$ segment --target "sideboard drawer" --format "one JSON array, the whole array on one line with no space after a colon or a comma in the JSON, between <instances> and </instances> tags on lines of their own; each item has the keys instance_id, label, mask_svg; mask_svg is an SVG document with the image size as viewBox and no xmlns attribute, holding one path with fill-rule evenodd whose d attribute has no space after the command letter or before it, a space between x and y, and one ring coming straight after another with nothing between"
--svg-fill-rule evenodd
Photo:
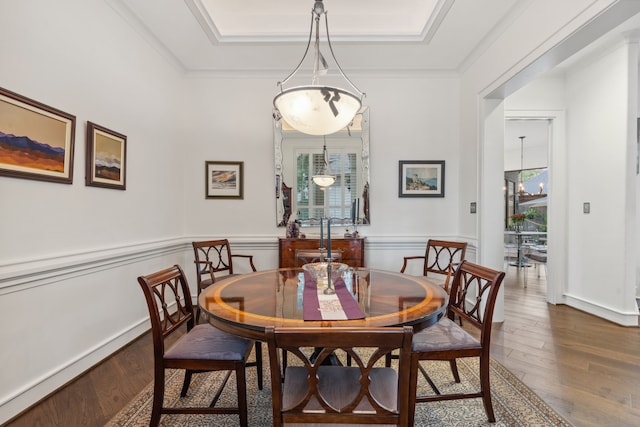
<instances>
[{"instance_id":1,"label":"sideboard drawer","mask_svg":"<svg viewBox=\"0 0 640 427\"><path fill-rule=\"evenodd\" d=\"M341 255L341 262L353 267L364 267L364 260L365 238L336 238L331 240L331 244L332 250L340 251ZM296 267L296 252L302 250L319 250L319 239L311 239L279 238L279 268L285 268Z\"/></svg>"}]
</instances>

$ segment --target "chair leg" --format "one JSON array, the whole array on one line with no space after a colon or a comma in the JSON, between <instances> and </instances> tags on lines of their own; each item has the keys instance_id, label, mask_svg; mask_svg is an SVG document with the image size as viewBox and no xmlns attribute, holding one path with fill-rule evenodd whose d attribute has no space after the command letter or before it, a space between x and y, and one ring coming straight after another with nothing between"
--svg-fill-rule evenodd
<instances>
[{"instance_id":1,"label":"chair leg","mask_svg":"<svg viewBox=\"0 0 640 427\"><path fill-rule=\"evenodd\" d=\"M189 370L185 370L185 375L182 389L180 395L181 397L185 397L187 394L190 383L192 376L193 371Z\"/></svg>"},{"instance_id":2,"label":"chair leg","mask_svg":"<svg viewBox=\"0 0 640 427\"><path fill-rule=\"evenodd\" d=\"M489 357L480 357L480 377L482 397L484 406L488 419L488 421L492 423L495 422L495 417L492 405L491 395L490 388L490 381L489 374L490 368Z\"/></svg>"},{"instance_id":3,"label":"chair leg","mask_svg":"<svg viewBox=\"0 0 640 427\"><path fill-rule=\"evenodd\" d=\"M259 341L255 341L255 353L256 363L257 375L258 389L261 390L263 389L263 369L262 362L263 358L262 353L262 343Z\"/></svg>"},{"instance_id":4,"label":"chair leg","mask_svg":"<svg viewBox=\"0 0 640 427\"><path fill-rule=\"evenodd\" d=\"M159 425L164 397L164 390L165 384L164 371L163 367L161 371L156 371L154 377L154 392L153 397L152 412L149 426L154 427Z\"/></svg>"},{"instance_id":5,"label":"chair leg","mask_svg":"<svg viewBox=\"0 0 640 427\"><path fill-rule=\"evenodd\" d=\"M237 396L239 412L239 419L241 427L248 427L248 413L247 398L246 387L245 368L243 364L239 363L235 370L237 386Z\"/></svg>"},{"instance_id":6,"label":"chair leg","mask_svg":"<svg viewBox=\"0 0 640 427\"><path fill-rule=\"evenodd\" d=\"M461 382L458 371L456 359L453 359L449 360L451 371L456 383L460 383Z\"/></svg>"},{"instance_id":7,"label":"chair leg","mask_svg":"<svg viewBox=\"0 0 640 427\"><path fill-rule=\"evenodd\" d=\"M286 372L287 362L287 351L283 349L282 350L282 381L284 384L285 370Z\"/></svg>"},{"instance_id":8,"label":"chair leg","mask_svg":"<svg viewBox=\"0 0 640 427\"><path fill-rule=\"evenodd\" d=\"M409 394L409 419L408 425L413 426L414 424L416 404L417 402L417 386L419 366L419 360L415 354L412 354L411 361L410 373Z\"/></svg>"},{"instance_id":9,"label":"chair leg","mask_svg":"<svg viewBox=\"0 0 640 427\"><path fill-rule=\"evenodd\" d=\"M426 370L418 361L418 368L419 370L422 374L424 378L430 386L436 395L441 395L441 393L439 390L437 386L433 381L428 374Z\"/></svg>"}]
</instances>

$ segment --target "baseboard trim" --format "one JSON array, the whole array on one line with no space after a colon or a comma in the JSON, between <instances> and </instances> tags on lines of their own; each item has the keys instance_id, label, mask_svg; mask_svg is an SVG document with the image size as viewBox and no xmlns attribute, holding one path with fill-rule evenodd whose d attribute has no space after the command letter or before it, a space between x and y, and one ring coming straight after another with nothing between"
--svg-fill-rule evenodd
<instances>
[{"instance_id":1,"label":"baseboard trim","mask_svg":"<svg viewBox=\"0 0 640 427\"><path fill-rule=\"evenodd\" d=\"M610 321L623 326L638 327L639 325L639 316L637 311L633 312L622 312L603 306L573 295L565 294L564 296L564 303L569 306L585 312Z\"/></svg>"},{"instance_id":2,"label":"baseboard trim","mask_svg":"<svg viewBox=\"0 0 640 427\"><path fill-rule=\"evenodd\" d=\"M11 419L17 417L22 413L86 372L111 355L149 330L148 316L137 321L129 327L108 338L63 364L56 367L27 384L0 399L0 425Z\"/></svg>"}]
</instances>

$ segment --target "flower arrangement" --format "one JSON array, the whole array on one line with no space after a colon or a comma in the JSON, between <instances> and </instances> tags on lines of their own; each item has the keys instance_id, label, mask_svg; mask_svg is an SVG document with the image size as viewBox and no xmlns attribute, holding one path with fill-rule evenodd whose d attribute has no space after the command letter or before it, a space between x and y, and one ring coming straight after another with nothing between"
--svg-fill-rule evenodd
<instances>
[{"instance_id":1,"label":"flower arrangement","mask_svg":"<svg viewBox=\"0 0 640 427\"><path fill-rule=\"evenodd\" d=\"M518 213L511 215L511 220L513 224L523 224L526 217L526 215L522 213Z\"/></svg>"}]
</instances>

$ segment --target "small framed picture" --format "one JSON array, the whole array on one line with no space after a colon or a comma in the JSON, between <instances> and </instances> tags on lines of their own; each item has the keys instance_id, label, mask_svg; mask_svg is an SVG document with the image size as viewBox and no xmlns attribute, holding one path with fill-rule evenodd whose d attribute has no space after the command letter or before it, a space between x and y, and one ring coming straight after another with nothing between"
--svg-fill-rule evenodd
<instances>
[{"instance_id":1,"label":"small framed picture","mask_svg":"<svg viewBox=\"0 0 640 427\"><path fill-rule=\"evenodd\" d=\"M126 150L127 138L126 136L91 122L87 122L86 153L86 161L85 182L87 186L92 186L122 190L126 190Z\"/></svg>"},{"instance_id":2,"label":"small framed picture","mask_svg":"<svg viewBox=\"0 0 640 427\"><path fill-rule=\"evenodd\" d=\"M11 177L71 184L73 177L73 168L75 125L75 116L69 114L4 89L0 87L0 175Z\"/></svg>"},{"instance_id":3,"label":"small framed picture","mask_svg":"<svg viewBox=\"0 0 640 427\"><path fill-rule=\"evenodd\" d=\"M206 179L205 186L207 199L243 199L243 187L244 183L243 170L243 166L244 162L222 161L205 161L205 175Z\"/></svg>"},{"instance_id":4,"label":"small framed picture","mask_svg":"<svg viewBox=\"0 0 640 427\"><path fill-rule=\"evenodd\" d=\"M399 197L444 197L445 193L445 161L399 161Z\"/></svg>"}]
</instances>

